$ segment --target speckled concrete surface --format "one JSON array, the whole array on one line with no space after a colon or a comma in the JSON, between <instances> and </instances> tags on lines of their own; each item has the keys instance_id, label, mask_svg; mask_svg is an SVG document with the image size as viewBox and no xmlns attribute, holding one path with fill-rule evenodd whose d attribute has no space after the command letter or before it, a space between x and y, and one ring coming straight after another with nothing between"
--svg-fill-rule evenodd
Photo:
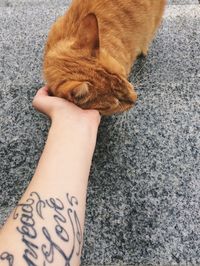
<instances>
[{"instance_id":1,"label":"speckled concrete surface","mask_svg":"<svg viewBox=\"0 0 200 266\"><path fill-rule=\"evenodd\" d=\"M199 0L168 0L168 3L171 4L181 5L190 4L198 4L199 2Z\"/></svg>"},{"instance_id":2,"label":"speckled concrete surface","mask_svg":"<svg viewBox=\"0 0 200 266\"><path fill-rule=\"evenodd\" d=\"M200 7L196 1L181 1L172 1L166 11L163 24L147 58L138 60L133 70L130 78L135 85L139 98L135 108L122 115L103 119L99 132L97 146L92 167L88 193L85 238L82 260L82 265L200 265L200 73ZM44 144L49 124L46 118L34 111L31 106L33 96L42 83L41 72L42 52L48 29L57 16L63 13L70 1L59 0L53 1L28 0L0 1L0 112L0 220L1 224L24 190L31 178Z\"/></svg>"}]
</instances>

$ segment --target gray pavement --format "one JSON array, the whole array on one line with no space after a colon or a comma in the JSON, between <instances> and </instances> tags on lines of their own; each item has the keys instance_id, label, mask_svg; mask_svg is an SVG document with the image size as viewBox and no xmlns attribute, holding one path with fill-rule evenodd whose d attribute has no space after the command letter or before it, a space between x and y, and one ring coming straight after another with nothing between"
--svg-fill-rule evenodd
<instances>
[{"instance_id":1,"label":"gray pavement","mask_svg":"<svg viewBox=\"0 0 200 266\"><path fill-rule=\"evenodd\" d=\"M92 166L88 192L84 249L82 257L82 265L190 265L200 265L200 6L197 0L171 0L166 10L163 23L146 59L139 59L133 68L130 79L134 84L139 96L136 107L124 114L103 119L100 127L95 155ZM49 125L48 119L33 110L31 106L32 99L38 88L43 84L41 70L43 49L49 27L55 19L65 11L70 1L64 0L0 0L0 164L0 223L3 224L5 218L21 196L31 178L43 148Z\"/></svg>"}]
</instances>

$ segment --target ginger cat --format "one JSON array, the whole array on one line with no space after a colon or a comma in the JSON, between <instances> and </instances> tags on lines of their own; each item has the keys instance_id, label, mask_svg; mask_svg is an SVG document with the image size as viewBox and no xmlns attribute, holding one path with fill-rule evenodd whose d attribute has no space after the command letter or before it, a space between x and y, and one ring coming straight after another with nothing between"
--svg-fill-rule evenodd
<instances>
[{"instance_id":1,"label":"ginger cat","mask_svg":"<svg viewBox=\"0 0 200 266\"><path fill-rule=\"evenodd\" d=\"M137 95L132 85L127 80L132 65L139 54L147 55L148 48L160 24L166 0L73 0L71 6L64 16L61 16L54 24L50 31L45 49L44 62L43 70L45 79L51 94L56 96L65 98L84 109L97 109L103 115L110 115L130 109L137 99Z\"/></svg>"}]
</instances>

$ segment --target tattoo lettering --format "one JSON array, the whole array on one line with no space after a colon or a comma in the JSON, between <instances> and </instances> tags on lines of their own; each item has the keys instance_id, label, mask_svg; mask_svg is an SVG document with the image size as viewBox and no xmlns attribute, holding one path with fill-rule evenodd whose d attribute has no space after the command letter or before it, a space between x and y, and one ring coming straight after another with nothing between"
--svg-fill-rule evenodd
<instances>
[{"instance_id":1,"label":"tattoo lettering","mask_svg":"<svg viewBox=\"0 0 200 266\"><path fill-rule=\"evenodd\" d=\"M14 256L8 253L9 252L5 252L1 254L0 255L0 263L2 261L6 261L7 262L7 266L14 266L13 261L14 263Z\"/></svg>"},{"instance_id":2,"label":"tattoo lettering","mask_svg":"<svg viewBox=\"0 0 200 266\"><path fill-rule=\"evenodd\" d=\"M25 247L23 255L24 260L28 266L37 266L39 257L43 256L43 264L44 266L55 263L55 259L58 255L62 257L65 266L70 266L71 260L74 254L80 257L82 240L82 231L76 208L78 205L78 201L76 197L72 196L71 198L67 192L65 200L62 200L58 198L41 199L40 195L36 192L32 192L26 202L18 205L15 210L12 219L19 220L20 224L16 229L21 236L22 241ZM38 239L39 235L45 241L44 243L38 243ZM41 230L38 231L38 221L42 226ZM48 220L50 221L51 218L51 228L48 224ZM48 217L45 215L48 210ZM69 250L67 255L65 250ZM65 248L62 248L64 244ZM52 220L53 222L53 228L52 225Z\"/></svg>"},{"instance_id":3,"label":"tattoo lettering","mask_svg":"<svg viewBox=\"0 0 200 266\"><path fill-rule=\"evenodd\" d=\"M26 247L24 251L23 258L27 264L27 265L31 265L36 266L35 262L33 261L38 259L38 257L37 252L39 248L34 242L35 241L37 237L37 233L35 228L34 209L35 207L37 213L38 205L40 205L41 200L39 196L36 192L33 192L24 204L18 204L14 212L13 217L16 220L19 216L18 210L21 209L20 224L21 226L16 228L19 233L20 233L22 237L22 241L25 245L25 247ZM33 197L36 196L36 199Z\"/></svg>"},{"instance_id":4,"label":"tattoo lettering","mask_svg":"<svg viewBox=\"0 0 200 266\"><path fill-rule=\"evenodd\" d=\"M46 201L48 206L55 211L56 214L53 217L56 223L55 230L60 239L66 242L69 241L69 236L67 232L63 227L63 226L61 225L66 223L66 218L62 215L61 211L65 210L64 209L64 206L62 202L58 199L49 198L51 199L48 201Z\"/></svg>"},{"instance_id":5,"label":"tattoo lettering","mask_svg":"<svg viewBox=\"0 0 200 266\"><path fill-rule=\"evenodd\" d=\"M54 219L56 223L57 223L55 227L55 231L58 237L62 240L66 242L69 242L70 240L69 234L67 232L63 227L64 224L68 221L70 221L71 229L73 236L73 242L69 244L72 244L71 251L68 256L64 253L62 249L55 243L46 227L42 228L43 233L47 240L49 245L49 249L45 243L42 247L42 251L46 261L49 263L52 263L54 259L54 254L56 250L63 258L65 262L64 266L68 266L70 265L70 261L75 251L75 246L78 245L78 249L76 253L77 256L79 256L81 251L82 236L82 232L79 220L76 212L74 209L70 208L67 209L67 220L61 213L61 212L64 208L63 204L62 203L59 199L54 200L56 199L51 198L50 201L47 201L47 205L51 208L53 208L56 213L56 215L54 215ZM68 193L66 196L67 201L70 205L71 207L75 206L72 204L78 205L78 200L74 197L73 196L70 200Z\"/></svg>"},{"instance_id":6,"label":"tattoo lettering","mask_svg":"<svg viewBox=\"0 0 200 266\"><path fill-rule=\"evenodd\" d=\"M42 231L47 240L49 245L49 249L48 249L46 244L42 245L42 252L45 258L46 262L51 263L53 263L54 259L54 254L56 250L62 256L65 261L65 263L64 265L66 266L70 265L71 253L69 257L67 257L67 256L61 248L55 243L51 237L51 236L48 231L44 226L42 229Z\"/></svg>"}]
</instances>

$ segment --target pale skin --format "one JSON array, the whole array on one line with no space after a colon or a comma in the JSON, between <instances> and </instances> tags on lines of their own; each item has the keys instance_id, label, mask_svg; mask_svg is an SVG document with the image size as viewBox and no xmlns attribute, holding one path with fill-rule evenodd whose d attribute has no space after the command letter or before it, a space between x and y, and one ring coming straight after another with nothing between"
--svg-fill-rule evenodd
<instances>
[{"instance_id":1,"label":"pale skin","mask_svg":"<svg viewBox=\"0 0 200 266\"><path fill-rule=\"evenodd\" d=\"M100 116L98 112L94 110L83 110L61 98L49 96L46 87L39 90L33 101L33 106L39 111L47 115L51 120L51 125L45 147L40 159L34 175L28 187L17 206L3 227L0 232L0 266L50 265L54 265L58 266L67 265L73 266L80 265L80 259L83 241L83 235L85 214L86 196L89 174L92 158L95 147L98 128L100 121Z\"/></svg>"}]
</instances>

